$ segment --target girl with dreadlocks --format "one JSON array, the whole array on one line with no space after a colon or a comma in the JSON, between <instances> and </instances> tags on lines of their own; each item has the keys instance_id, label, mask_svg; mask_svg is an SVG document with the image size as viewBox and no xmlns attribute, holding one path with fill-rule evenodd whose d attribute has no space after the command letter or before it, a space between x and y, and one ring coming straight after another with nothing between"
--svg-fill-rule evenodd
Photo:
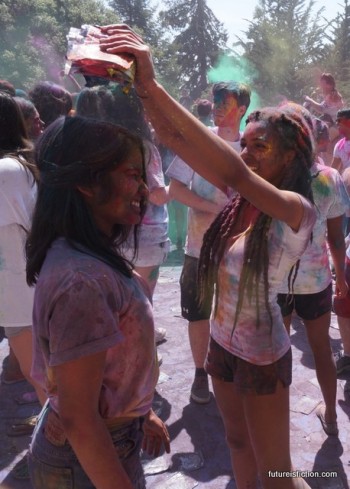
<instances>
[{"instance_id":1,"label":"girl with dreadlocks","mask_svg":"<svg viewBox=\"0 0 350 489\"><path fill-rule=\"evenodd\" d=\"M297 262L308 243L315 220L315 213L312 202L310 170L313 160L313 142L309 131L302 119L293 119L281 110L265 109L251 115L242 139L242 156L213 134L171 98L156 80L149 49L138 35L126 26L108 26L103 29L108 35L101 43L101 49L111 53L129 53L135 56L137 65L135 87L161 140L206 179L222 189L228 186L235 188L241 196L226 206L213 223L204 237L199 269L201 290L207 294L215 293L214 305L211 316L211 338L207 361L208 372L212 374L215 394L224 422L234 470L236 486L240 489L256 488L260 477L264 489L297 488L309 487L301 478L287 477L292 469L289 442L289 386L291 379L291 356L289 340L276 299L278 285ZM295 275L294 270L290 275L291 284Z\"/></svg>"}]
</instances>

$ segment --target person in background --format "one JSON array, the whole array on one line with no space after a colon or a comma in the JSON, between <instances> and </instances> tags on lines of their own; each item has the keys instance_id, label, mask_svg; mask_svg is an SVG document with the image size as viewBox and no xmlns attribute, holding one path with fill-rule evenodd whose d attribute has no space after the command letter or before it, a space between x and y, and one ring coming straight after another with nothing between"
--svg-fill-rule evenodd
<instances>
[{"instance_id":1,"label":"person in background","mask_svg":"<svg viewBox=\"0 0 350 489\"><path fill-rule=\"evenodd\" d=\"M328 125L322 120L318 118L314 118L313 120L315 140L316 144L316 156L317 162L323 165L330 166L328 163L328 159L330 140L330 135Z\"/></svg>"},{"instance_id":2,"label":"person in background","mask_svg":"<svg viewBox=\"0 0 350 489\"><path fill-rule=\"evenodd\" d=\"M319 102L307 96L305 97L305 101L307 105L306 108L314 111L319 114L327 114L331 116L334 121L338 110L339 110L344 106L344 102L342 96L338 91L336 87L336 83L334 78L332 74L328 73L324 73L320 76L319 85L320 89L322 93L323 100Z\"/></svg>"},{"instance_id":3,"label":"person in background","mask_svg":"<svg viewBox=\"0 0 350 489\"><path fill-rule=\"evenodd\" d=\"M190 396L193 401L202 404L208 403L210 399L208 376L204 369L204 365L209 341L209 323L206 311L201 308L198 302L197 273L199 256L204 234L216 216L226 204L232 196L232 191L227 187L223 190L216 187L193 171L191 167L177 156L167 170L167 175L170 179L170 196L188 206L188 221L184 263L180 279L182 316L188 321L188 332L192 355L195 367L194 379L191 387ZM230 144L235 150L240 150L240 123L250 104L250 89L245 85L234 81L215 83L212 90L214 101L213 111L215 127L209 129Z\"/></svg>"},{"instance_id":4,"label":"person in background","mask_svg":"<svg viewBox=\"0 0 350 489\"><path fill-rule=\"evenodd\" d=\"M349 236L350 228L348 224L347 229L347 235L345 240L346 244L345 276L349 289L348 293L346 297L339 297L335 296L333 299L333 309L337 317L342 344L342 349L335 354L335 357L337 376L350 371L350 291L350 234ZM342 177L349 196L350 196L350 168L349 167L344 170ZM350 210L347 213L347 220L349 224L350 218Z\"/></svg>"},{"instance_id":5,"label":"person in background","mask_svg":"<svg viewBox=\"0 0 350 489\"><path fill-rule=\"evenodd\" d=\"M15 97L14 99L19 106L23 115L24 120L29 138L34 141L42 134L45 124L40 118L40 116L37 110L32 102L22 97Z\"/></svg>"},{"instance_id":6,"label":"person in background","mask_svg":"<svg viewBox=\"0 0 350 489\"><path fill-rule=\"evenodd\" d=\"M349 108L338 111L336 121L339 133L342 138L336 144L334 148L332 166L336 169L342 174L344 170L350 166L350 109Z\"/></svg>"},{"instance_id":7,"label":"person in background","mask_svg":"<svg viewBox=\"0 0 350 489\"><path fill-rule=\"evenodd\" d=\"M72 97L70 93L66 89L59 85L49 81L43 81L37 83L28 93L29 98L36 108L40 116L40 118L44 123L46 127L58 117L68 115L73 108Z\"/></svg>"},{"instance_id":8,"label":"person in background","mask_svg":"<svg viewBox=\"0 0 350 489\"><path fill-rule=\"evenodd\" d=\"M15 97L16 93L16 92L15 88L13 84L7 80L2 79L1 81L0 79L0 91L3 92L8 93L10 96Z\"/></svg>"},{"instance_id":9,"label":"person in background","mask_svg":"<svg viewBox=\"0 0 350 489\"><path fill-rule=\"evenodd\" d=\"M37 174L35 165L32 159L32 146L29 140L21 111L14 98L6 92L0 92L0 258L0 325L4 327L10 348L18 361L22 373L29 383L33 384L41 404L45 402L46 396L38 383L31 377L32 349L32 312L34 291L26 285L25 268L24 243L31 224L31 218L35 203L37 191ZM17 429L15 424L11 430L12 434L29 434L21 429L32 431L32 424L21 423ZM16 379L7 378L8 384ZM12 362L16 365L15 358Z\"/></svg>"},{"instance_id":10,"label":"person in background","mask_svg":"<svg viewBox=\"0 0 350 489\"><path fill-rule=\"evenodd\" d=\"M292 314L294 310L303 321L306 329L308 339L314 358L317 378L322 392L324 402L318 406L316 413L326 434L336 436L338 435L336 404L337 381L335 364L329 336L329 330L331 323L332 297L332 277L328 249L331 255L336 277L335 294L339 297L345 297L348 289L345 279L344 265L345 261L345 246L343 228L344 217L350 206L348 196L343 182L338 171L319 163L316 159L311 169L311 182L317 217L312 234L312 238L299 262L298 273L294 280L292 292L290 292L290 276L279 288L278 302L281 308L284 323L289 334L292 320ZM314 133L316 142L319 136L317 132L317 124L313 121L310 113L303 107L293 103L287 103L282 108L290 113L291 117L297 117L302 116Z\"/></svg>"},{"instance_id":11,"label":"person in background","mask_svg":"<svg viewBox=\"0 0 350 489\"><path fill-rule=\"evenodd\" d=\"M213 110L213 106L212 102L206 99L199 99L195 105L196 110L197 112L198 118L204 125L208 126L212 126L213 124L212 114Z\"/></svg>"}]
</instances>

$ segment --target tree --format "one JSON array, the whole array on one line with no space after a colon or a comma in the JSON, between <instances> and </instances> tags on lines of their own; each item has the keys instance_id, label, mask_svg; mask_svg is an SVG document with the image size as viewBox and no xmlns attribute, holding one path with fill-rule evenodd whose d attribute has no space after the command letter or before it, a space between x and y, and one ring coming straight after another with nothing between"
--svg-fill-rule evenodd
<instances>
[{"instance_id":1,"label":"tree","mask_svg":"<svg viewBox=\"0 0 350 489\"><path fill-rule=\"evenodd\" d=\"M327 71L331 72L335 76L337 83L337 87L342 94L344 98L350 102L350 87L349 83L350 75L350 7L348 0L344 0L343 11L339 13L335 19L331 23L332 27L332 31L329 38L330 42L328 60L326 66Z\"/></svg>"},{"instance_id":2,"label":"tree","mask_svg":"<svg viewBox=\"0 0 350 489\"><path fill-rule=\"evenodd\" d=\"M122 21L142 34L142 35L147 42L153 45L157 44L158 39L161 35L159 27L155 19L155 15L156 7L151 6L150 0L110 0L109 3L110 7L115 11Z\"/></svg>"},{"instance_id":3,"label":"tree","mask_svg":"<svg viewBox=\"0 0 350 489\"><path fill-rule=\"evenodd\" d=\"M48 79L53 81L60 82L60 73L64 66L67 44L66 37L70 27L79 27L83 24L107 24L118 21L118 17L98 0L50 0L3 0L0 5L0 55L1 77L9 80L18 88L23 88L27 89L39 80Z\"/></svg>"},{"instance_id":4,"label":"tree","mask_svg":"<svg viewBox=\"0 0 350 489\"><path fill-rule=\"evenodd\" d=\"M313 14L314 0L259 0L259 4L256 8L251 22L246 33L246 41L239 39L236 45L243 48L244 56L256 72L253 76L253 87L259 94L265 104L276 103L281 97L301 102L304 94L309 92L309 88L312 83L313 68L323 62L327 51L324 41L324 24L321 19L323 7Z\"/></svg>"},{"instance_id":5,"label":"tree","mask_svg":"<svg viewBox=\"0 0 350 489\"><path fill-rule=\"evenodd\" d=\"M166 3L169 9L160 13L163 25L171 28L174 34L173 43L175 49L177 62L180 68L179 76L177 81L179 85L187 88L193 98L197 98L206 89L208 85L207 73L217 60L220 54L225 50L228 36L223 27L206 3L206 0L167 0Z\"/></svg>"}]
</instances>

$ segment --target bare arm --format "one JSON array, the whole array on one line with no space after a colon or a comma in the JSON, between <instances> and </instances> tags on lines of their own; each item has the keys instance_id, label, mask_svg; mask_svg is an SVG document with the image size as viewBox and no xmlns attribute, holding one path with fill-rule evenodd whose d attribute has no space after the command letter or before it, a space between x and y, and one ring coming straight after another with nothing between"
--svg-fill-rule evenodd
<instances>
[{"instance_id":1,"label":"bare arm","mask_svg":"<svg viewBox=\"0 0 350 489\"><path fill-rule=\"evenodd\" d=\"M126 489L132 489L133 485L123 468L119 460L110 435L104 422L99 413L98 407L103 373L105 365L106 351L69 362L53 368L58 387L59 413L68 439L83 468L97 489L109 489L113 487L122 487Z\"/></svg>"},{"instance_id":2,"label":"bare arm","mask_svg":"<svg viewBox=\"0 0 350 489\"><path fill-rule=\"evenodd\" d=\"M324 109L323 105L317 102L311 98L307 96L306 95L305 100L308 104L309 103L314 110L322 114L323 112L324 114Z\"/></svg>"},{"instance_id":3,"label":"bare arm","mask_svg":"<svg viewBox=\"0 0 350 489\"><path fill-rule=\"evenodd\" d=\"M341 158L337 157L333 157L332 161L331 166L340 172L342 170L342 166L343 167Z\"/></svg>"},{"instance_id":4,"label":"bare arm","mask_svg":"<svg viewBox=\"0 0 350 489\"><path fill-rule=\"evenodd\" d=\"M345 240L343 230L343 223L344 215L331 219L327 219L327 238L336 274L336 295L340 297L346 297L348 288L345 278Z\"/></svg>"},{"instance_id":5,"label":"bare arm","mask_svg":"<svg viewBox=\"0 0 350 489\"><path fill-rule=\"evenodd\" d=\"M200 211L210 213L217 214L221 211L221 207L214 203L205 199L194 192L183 183L175 179L171 179L169 189L171 197L176 200L190 207Z\"/></svg>"},{"instance_id":6,"label":"bare arm","mask_svg":"<svg viewBox=\"0 0 350 489\"><path fill-rule=\"evenodd\" d=\"M107 26L102 29L111 37L101 40L101 49L111 53L128 53L135 56L137 64L135 87L142 101L153 126L162 142L176 153L198 173L219 188L228 187L233 188L263 212L274 218L284 221L294 229L298 229L303 216L303 207L297 194L291 192L281 191L249 170L238 154L224 141L216 136L170 96L156 80L149 48L143 42L141 38L126 26Z\"/></svg>"},{"instance_id":7,"label":"bare arm","mask_svg":"<svg viewBox=\"0 0 350 489\"><path fill-rule=\"evenodd\" d=\"M169 186L165 186L167 187L159 187L151 191L148 198L151 203L159 206L163 205L167 203L171 200L171 197L169 191Z\"/></svg>"}]
</instances>

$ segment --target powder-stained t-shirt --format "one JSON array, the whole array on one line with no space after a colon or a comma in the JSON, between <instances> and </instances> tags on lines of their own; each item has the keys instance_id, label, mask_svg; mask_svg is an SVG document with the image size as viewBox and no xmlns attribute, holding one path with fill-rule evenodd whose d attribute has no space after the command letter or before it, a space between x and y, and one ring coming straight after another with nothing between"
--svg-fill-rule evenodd
<instances>
[{"instance_id":1,"label":"powder-stained t-shirt","mask_svg":"<svg viewBox=\"0 0 350 489\"><path fill-rule=\"evenodd\" d=\"M128 278L99 259L71 247L63 238L58 238L48 252L36 285L33 316L34 356L32 376L47 390L52 408L58 413L57 388L52 367L103 351L107 352L106 363L100 396L99 407L102 418L107 419L119 417L136 417L146 414L150 409L158 376L152 308L146 293L147 288L137 276Z\"/></svg>"},{"instance_id":2,"label":"powder-stained t-shirt","mask_svg":"<svg viewBox=\"0 0 350 489\"><path fill-rule=\"evenodd\" d=\"M340 172L341 174L346 168L350 167L350 140L348 140L344 138L343 138L337 142L334 148L333 155L336 158L340 158L342 165Z\"/></svg>"},{"instance_id":3,"label":"powder-stained t-shirt","mask_svg":"<svg viewBox=\"0 0 350 489\"><path fill-rule=\"evenodd\" d=\"M146 211L139 229L139 246L149 246L165 242L168 238L168 213L166 205L155 205L148 201ZM151 193L154 189L165 187L164 176L162 169L162 163L160 155L156 147L152 145L150 154L150 158L146 166L146 171L147 185Z\"/></svg>"},{"instance_id":4,"label":"powder-stained t-shirt","mask_svg":"<svg viewBox=\"0 0 350 489\"><path fill-rule=\"evenodd\" d=\"M31 218L36 198L37 188L31 173L15 158L6 157L0 160L0 326L9 327L15 327L30 326L32 322L32 313L34 289L29 287L26 282L26 266L24 246L26 237L30 227Z\"/></svg>"},{"instance_id":5,"label":"powder-stained t-shirt","mask_svg":"<svg viewBox=\"0 0 350 489\"><path fill-rule=\"evenodd\" d=\"M183 183L199 196L206 200L214 203L223 208L233 196L234 193L231 188L227 194L226 194L206 180L197 173L181 159L176 156L166 172L167 176ZM188 214L187 234L184 251L186 255L199 258L203 237L208 228L216 217L216 214L201 211L197 209L188 207ZM236 151L240 152L240 141L231 142L227 141ZM208 128L216 134L219 128Z\"/></svg>"},{"instance_id":6,"label":"powder-stained t-shirt","mask_svg":"<svg viewBox=\"0 0 350 489\"><path fill-rule=\"evenodd\" d=\"M284 326L280 308L277 302L277 293L281 284L306 247L316 218L313 205L304 198L300 197L304 207L304 215L299 229L296 233L286 223L273 219L269 230L268 239L269 264L268 271L268 301L272 319L271 323L269 313L265 305L265 299L263 277L261 277L258 290L258 299L260 311L260 324L257 328L257 307L255 303L255 295L251 302L245 290L241 311L234 329L235 312L237 308L239 284L242 269L245 245L248 232L242 234L229 245L220 264L218 275L219 294L216 315L213 307L210 321L211 335L217 343L234 355L256 365L266 365L275 362L285 354L290 346L289 336Z\"/></svg>"},{"instance_id":7,"label":"powder-stained t-shirt","mask_svg":"<svg viewBox=\"0 0 350 489\"><path fill-rule=\"evenodd\" d=\"M327 231L327 220L342 216L349 208L349 198L344 184L338 171L332 168L316 163L311 167L312 181L312 188L317 218L312 233L312 240L310 240L305 251L300 260L298 272L293 287L294 294L311 294L323 291L331 283L332 278L328 254L326 237ZM289 293L287 280L278 291L282 293Z\"/></svg>"}]
</instances>

